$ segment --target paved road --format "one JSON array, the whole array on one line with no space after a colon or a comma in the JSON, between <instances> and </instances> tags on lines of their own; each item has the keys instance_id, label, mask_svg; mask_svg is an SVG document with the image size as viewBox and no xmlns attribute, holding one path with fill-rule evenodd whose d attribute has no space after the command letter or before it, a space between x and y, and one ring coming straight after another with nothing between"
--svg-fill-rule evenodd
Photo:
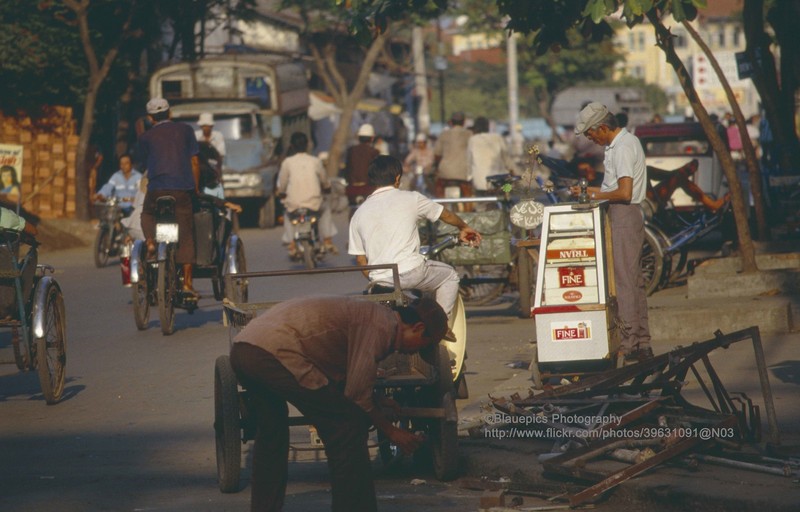
<instances>
[{"instance_id":1,"label":"paved road","mask_svg":"<svg viewBox=\"0 0 800 512\"><path fill-rule=\"evenodd\" d=\"M35 374L20 374L12 363L8 333L0 339L0 468L0 511L43 511L148 510L193 511L248 510L249 486L236 494L222 495L216 486L213 428L213 360L228 350L228 329L221 324L221 305L213 300L209 280L197 280L197 287L204 297L194 315L178 312L175 334L162 337L154 311L148 331L137 331L133 320L129 289L122 287L118 265L95 270L89 248L48 253L45 248L39 260L55 266L67 305L68 341L67 381L64 400L55 406L45 406ZM534 334L532 322L516 319L509 301L476 313L470 320L468 380L473 397L482 396L518 371L505 365L526 358ZM431 473L407 465L389 474L376 463L377 485L381 510L460 510L476 508L479 493L436 482ZM251 301L279 299L310 293L358 292L365 284L362 276L356 274L266 279L250 283ZM287 510L325 510L329 501L326 464L312 459L291 464ZM280 229L264 231L243 230L249 270L272 270L292 267L279 243ZM349 256L341 255L325 260L326 267L351 265ZM297 426L292 437L298 442L307 440L307 431ZM250 459L246 457L243 485L248 485ZM412 478L423 478L428 484L411 486ZM340 249L346 247L343 233L336 238Z\"/></svg>"}]
</instances>

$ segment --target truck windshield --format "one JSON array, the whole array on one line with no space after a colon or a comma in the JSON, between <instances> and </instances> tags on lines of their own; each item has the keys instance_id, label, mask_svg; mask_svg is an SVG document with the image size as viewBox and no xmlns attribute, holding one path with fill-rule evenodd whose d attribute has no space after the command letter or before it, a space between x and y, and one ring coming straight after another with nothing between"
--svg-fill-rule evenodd
<instances>
[{"instance_id":1,"label":"truck windshield","mask_svg":"<svg viewBox=\"0 0 800 512\"><path fill-rule=\"evenodd\" d=\"M266 162L267 158L263 144L259 139L242 139L238 140L226 139L226 154L225 159L226 167L235 171L243 171L261 166Z\"/></svg>"}]
</instances>

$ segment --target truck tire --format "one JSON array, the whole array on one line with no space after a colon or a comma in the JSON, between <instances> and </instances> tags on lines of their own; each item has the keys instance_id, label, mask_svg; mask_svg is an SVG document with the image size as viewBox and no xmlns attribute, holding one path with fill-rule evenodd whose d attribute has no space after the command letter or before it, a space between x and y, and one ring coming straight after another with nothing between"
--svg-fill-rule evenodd
<instances>
[{"instance_id":1,"label":"truck tire","mask_svg":"<svg viewBox=\"0 0 800 512\"><path fill-rule=\"evenodd\" d=\"M264 204L260 206L258 217L258 227L262 229L266 229L274 227L276 223L275 210L275 195L270 195Z\"/></svg>"}]
</instances>

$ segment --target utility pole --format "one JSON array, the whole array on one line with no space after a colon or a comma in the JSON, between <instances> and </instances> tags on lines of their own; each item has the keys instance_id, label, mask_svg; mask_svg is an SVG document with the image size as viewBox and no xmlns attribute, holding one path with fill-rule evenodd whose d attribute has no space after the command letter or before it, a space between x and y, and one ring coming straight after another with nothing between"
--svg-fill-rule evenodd
<instances>
[{"instance_id":1,"label":"utility pole","mask_svg":"<svg viewBox=\"0 0 800 512\"><path fill-rule=\"evenodd\" d=\"M425 63L423 33L422 27L416 26L412 29L412 52L414 64L415 82L415 93L419 98L417 117L417 125L418 133L423 133L428 134L430 130L430 116L427 87L427 80Z\"/></svg>"},{"instance_id":2,"label":"utility pole","mask_svg":"<svg viewBox=\"0 0 800 512\"><path fill-rule=\"evenodd\" d=\"M511 148L512 157L518 157L522 155L522 148L523 144L522 135L519 129L519 108L518 85L517 58L517 37L516 33L512 33L507 39L507 69L509 108L509 128L512 143Z\"/></svg>"},{"instance_id":3,"label":"utility pole","mask_svg":"<svg viewBox=\"0 0 800 512\"><path fill-rule=\"evenodd\" d=\"M447 59L445 53L445 46L442 40L441 31L441 21L437 18L436 27L437 25L437 54L435 58L435 67L438 72L440 119L443 129L446 123L445 104L445 95L444 72L447 68Z\"/></svg>"}]
</instances>

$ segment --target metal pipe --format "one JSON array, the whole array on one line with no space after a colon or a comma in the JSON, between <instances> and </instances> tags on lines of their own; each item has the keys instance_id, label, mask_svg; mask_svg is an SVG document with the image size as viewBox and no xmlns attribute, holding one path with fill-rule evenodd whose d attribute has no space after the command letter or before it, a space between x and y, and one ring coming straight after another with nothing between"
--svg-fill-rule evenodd
<instances>
[{"instance_id":1,"label":"metal pipe","mask_svg":"<svg viewBox=\"0 0 800 512\"><path fill-rule=\"evenodd\" d=\"M797 473L793 472L790 466L785 466L782 468L778 468L740 461L702 454L695 454L695 457L699 460L714 464L741 469L750 470L763 473L789 477L797 476Z\"/></svg>"}]
</instances>

